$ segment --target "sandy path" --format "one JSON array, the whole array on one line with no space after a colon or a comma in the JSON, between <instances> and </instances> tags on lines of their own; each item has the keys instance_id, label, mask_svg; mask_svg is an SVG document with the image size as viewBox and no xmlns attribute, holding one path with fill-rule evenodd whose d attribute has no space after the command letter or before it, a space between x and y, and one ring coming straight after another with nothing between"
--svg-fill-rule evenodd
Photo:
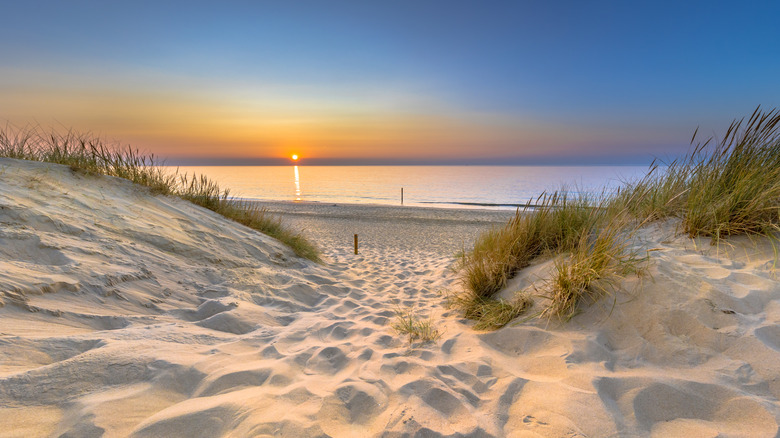
<instances>
[{"instance_id":1,"label":"sandy path","mask_svg":"<svg viewBox=\"0 0 780 438\"><path fill-rule=\"evenodd\" d=\"M425 314L444 313L442 293L457 286L457 276L452 270L458 253L471 246L479 234L494 227L503 226L514 213L510 211L465 210L369 205L344 205L307 203L257 202L271 213L280 216L287 225L306 234L320 247L333 276L352 286L363 289L375 299L383 298L379 307L385 310L413 308ZM359 235L359 254L354 254L354 233Z\"/></svg>"}]
</instances>

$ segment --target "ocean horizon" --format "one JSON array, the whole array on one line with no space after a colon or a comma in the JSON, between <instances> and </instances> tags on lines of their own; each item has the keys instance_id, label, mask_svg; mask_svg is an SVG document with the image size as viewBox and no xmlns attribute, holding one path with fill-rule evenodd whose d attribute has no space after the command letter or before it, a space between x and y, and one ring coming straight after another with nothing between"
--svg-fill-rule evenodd
<instances>
[{"instance_id":1,"label":"ocean horizon","mask_svg":"<svg viewBox=\"0 0 780 438\"><path fill-rule=\"evenodd\" d=\"M285 166L166 166L167 170L182 173L204 175L215 181L224 189L230 189L230 196L250 200L393 205L402 205L451 208L463 208L514 209L535 199L541 194L563 189L572 194L586 193L597 196L604 191L613 191L626 182L645 175L648 166L604 165L586 165L582 166L562 165L506 166L487 165L429 166L418 165L400 166L325 166L289 165Z\"/></svg>"}]
</instances>

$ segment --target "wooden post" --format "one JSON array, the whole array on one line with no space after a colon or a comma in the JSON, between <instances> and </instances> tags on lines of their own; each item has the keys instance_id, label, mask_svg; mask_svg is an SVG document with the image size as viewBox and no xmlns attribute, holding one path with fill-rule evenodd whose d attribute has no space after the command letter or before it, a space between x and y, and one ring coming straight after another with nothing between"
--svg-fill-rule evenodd
<instances>
[{"instance_id":1,"label":"wooden post","mask_svg":"<svg viewBox=\"0 0 780 438\"><path fill-rule=\"evenodd\" d=\"M404 190L402 187L401 189L401 205L403 205L404 201L404 196L403 192Z\"/></svg>"},{"instance_id":2,"label":"wooden post","mask_svg":"<svg viewBox=\"0 0 780 438\"><path fill-rule=\"evenodd\" d=\"M354 254L358 255L358 234L354 234Z\"/></svg>"}]
</instances>

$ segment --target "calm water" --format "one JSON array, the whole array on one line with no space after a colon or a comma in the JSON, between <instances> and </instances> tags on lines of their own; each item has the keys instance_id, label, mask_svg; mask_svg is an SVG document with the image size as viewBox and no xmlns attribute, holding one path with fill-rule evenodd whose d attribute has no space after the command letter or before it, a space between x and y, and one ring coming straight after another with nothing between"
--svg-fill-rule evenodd
<instances>
[{"instance_id":1,"label":"calm water","mask_svg":"<svg viewBox=\"0 0 780 438\"><path fill-rule=\"evenodd\" d=\"M644 175L647 166L341 166L184 166L178 168L180 172L204 174L231 190L231 195L247 199L347 203L361 203L399 205L402 187L404 191L404 205L468 208L513 208L546 191L554 191L566 185L569 191L600 192L603 187L614 189L620 186L622 181Z\"/></svg>"}]
</instances>

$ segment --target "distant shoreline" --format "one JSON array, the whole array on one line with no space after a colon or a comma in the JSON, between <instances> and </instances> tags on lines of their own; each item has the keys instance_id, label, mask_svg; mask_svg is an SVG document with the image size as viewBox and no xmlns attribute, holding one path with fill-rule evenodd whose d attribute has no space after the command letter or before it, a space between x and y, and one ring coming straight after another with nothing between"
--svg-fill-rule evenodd
<instances>
[{"instance_id":1,"label":"distant shoreline","mask_svg":"<svg viewBox=\"0 0 780 438\"><path fill-rule=\"evenodd\" d=\"M504 223L515 214L515 210L499 210L493 209L441 207L414 205L394 205L373 203L369 204L313 201L261 200L244 199L245 202L263 207L270 212L291 215L309 216L313 215L344 218L366 219L370 218L377 219L424 220L459 222L491 222Z\"/></svg>"},{"instance_id":2,"label":"distant shoreline","mask_svg":"<svg viewBox=\"0 0 780 438\"><path fill-rule=\"evenodd\" d=\"M350 204L282 201L250 201L255 205L265 208L270 214L280 216L284 224L299 232L322 247L351 246L353 235L358 233L362 247L380 250L385 249L402 249L431 251L441 254L452 254L470 246L479 234L492 228L504 226L515 213L513 210L463 209L410 206L394 206L374 204Z\"/></svg>"}]
</instances>

